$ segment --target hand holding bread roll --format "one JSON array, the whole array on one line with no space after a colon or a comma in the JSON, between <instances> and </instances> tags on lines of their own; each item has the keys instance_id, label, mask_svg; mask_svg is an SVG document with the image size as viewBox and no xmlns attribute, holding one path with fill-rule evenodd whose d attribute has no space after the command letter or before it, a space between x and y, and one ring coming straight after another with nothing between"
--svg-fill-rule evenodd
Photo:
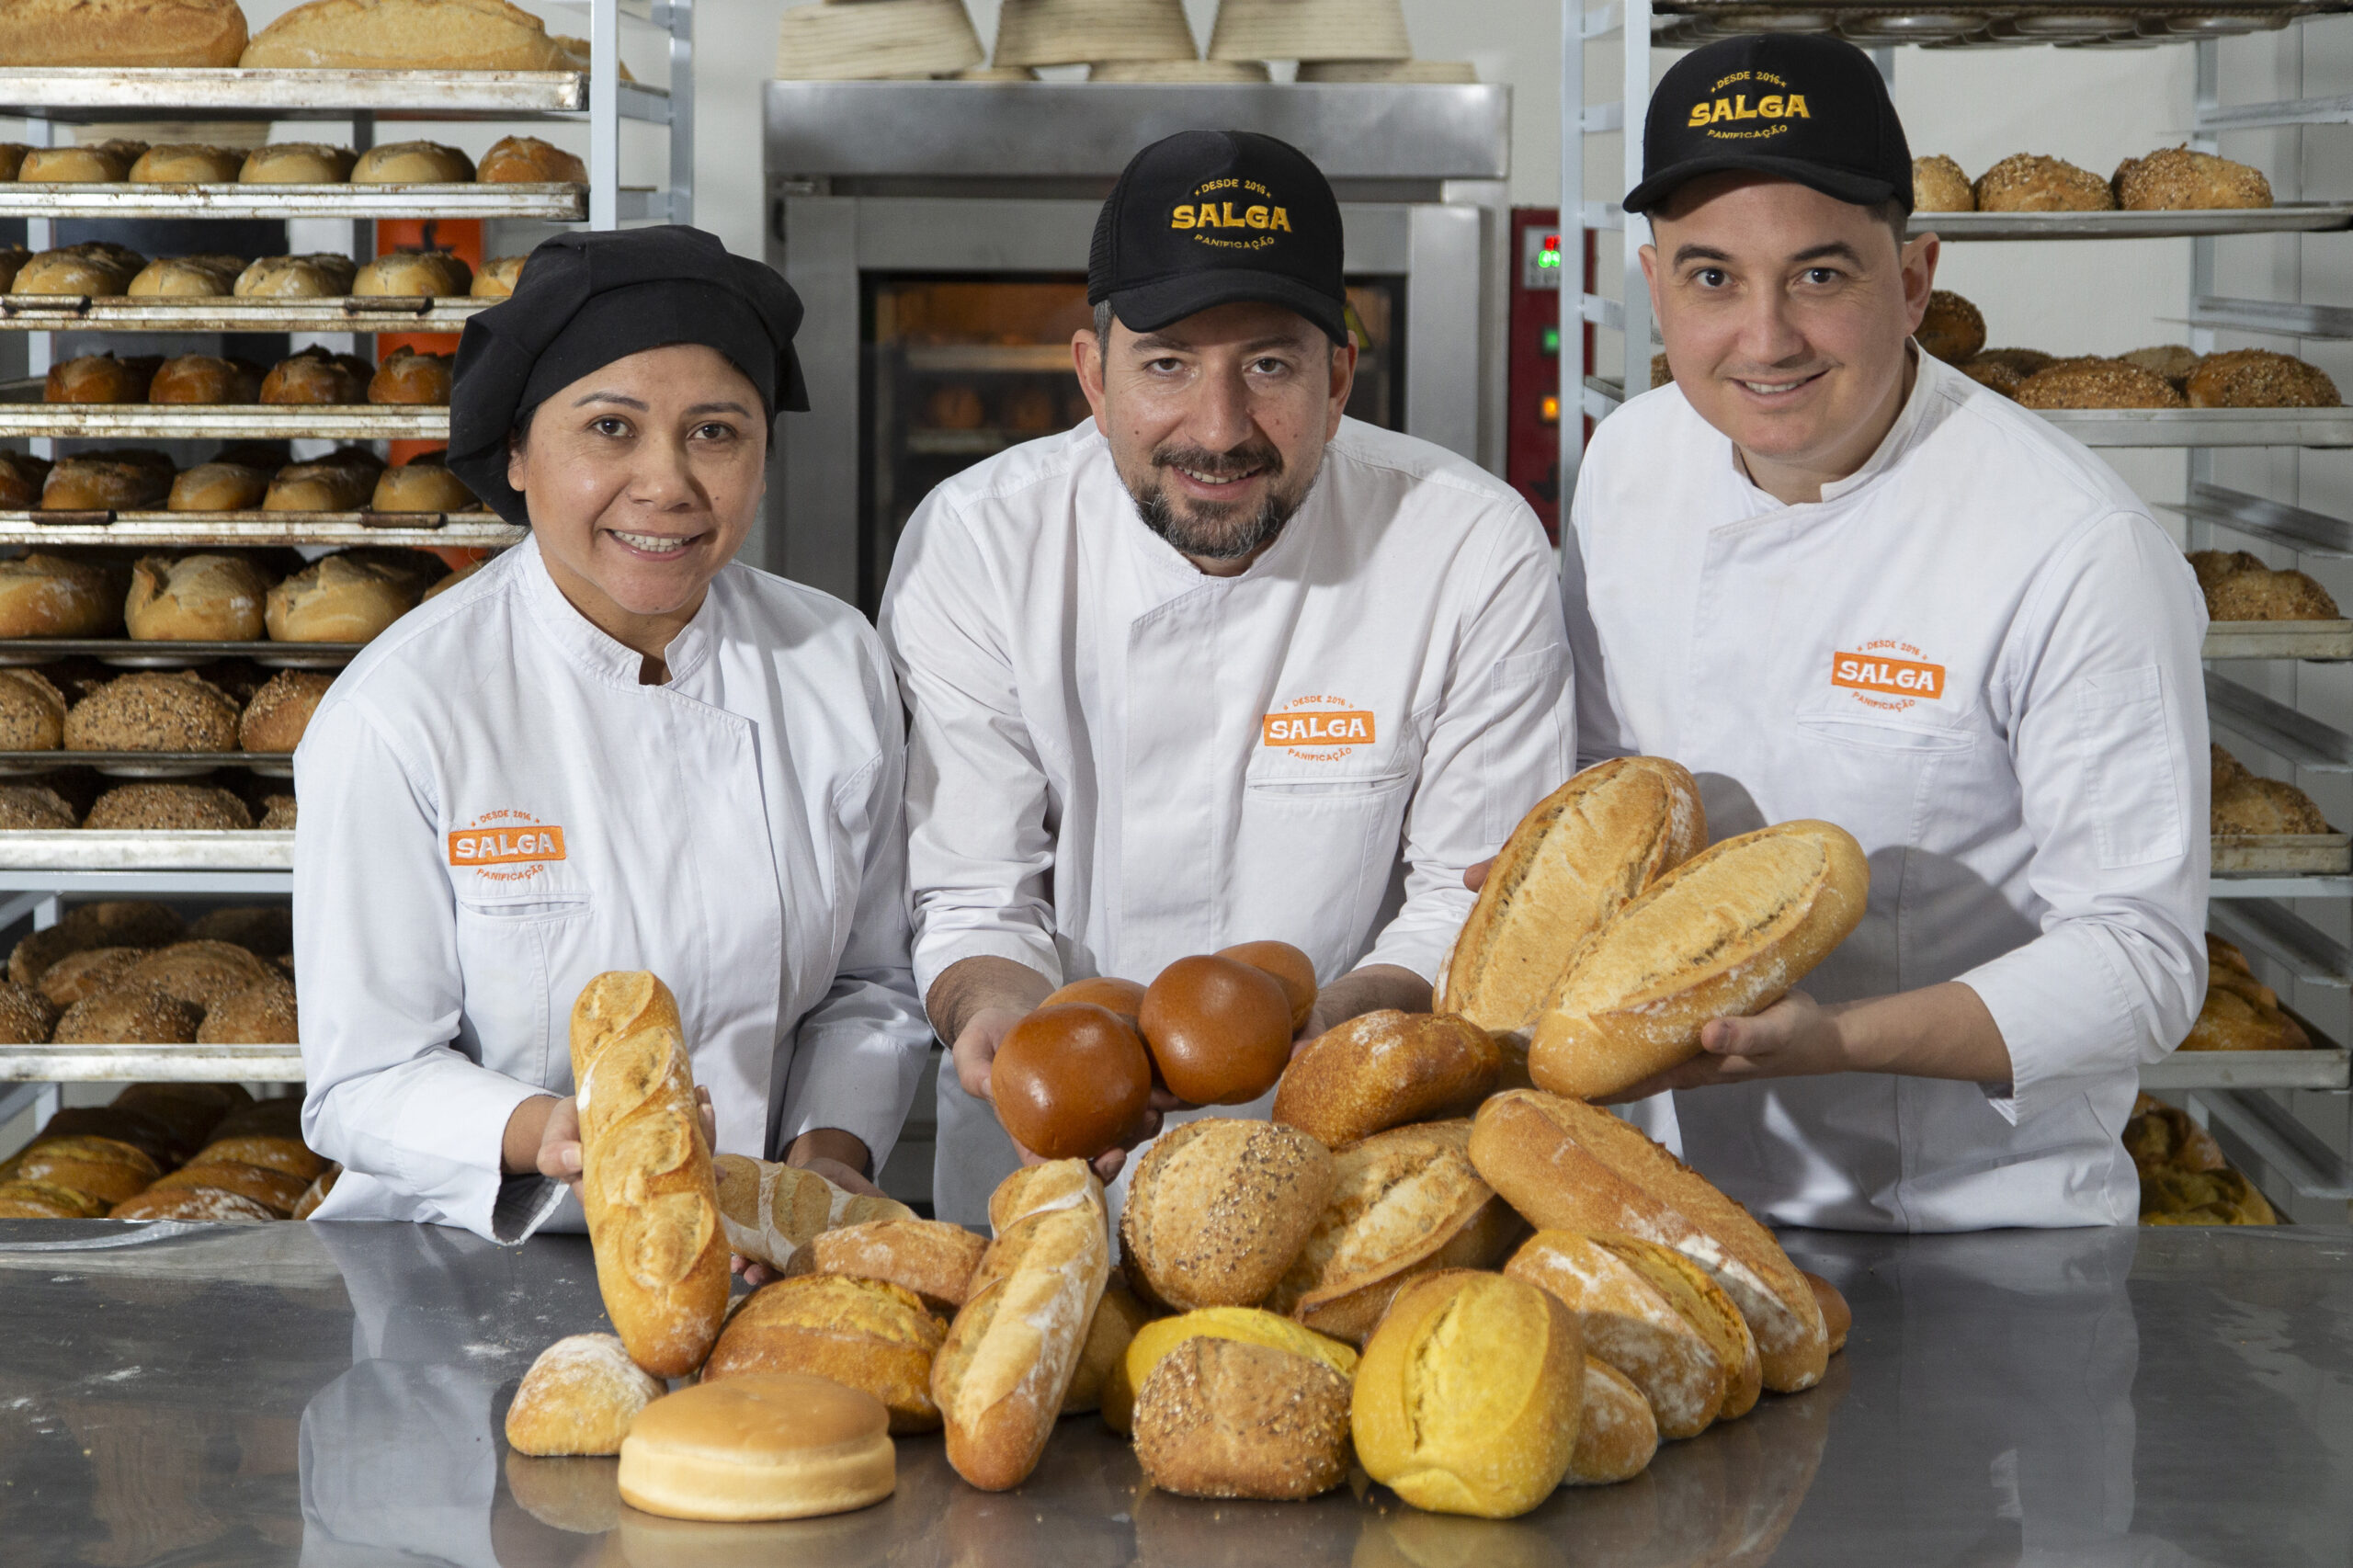
<instances>
[{"instance_id":1,"label":"hand holding bread roll","mask_svg":"<svg viewBox=\"0 0 2353 1568\"><path fill-rule=\"evenodd\" d=\"M581 1191L605 1306L633 1361L658 1377L682 1377L702 1364L719 1333L729 1294L728 1254L719 1218L717 1192L674 1001L656 977L642 972L609 972L590 982L574 1006L571 1031L582 1146ZM631 1015L647 1021L622 1033L615 1026Z\"/></svg>"},{"instance_id":2,"label":"hand holding bread roll","mask_svg":"<svg viewBox=\"0 0 2353 1568\"><path fill-rule=\"evenodd\" d=\"M1291 999L1282 982L1263 969L1229 958L1198 954L1173 961L1149 986L1139 1012L1139 1025L1164 1082L1180 1098L1196 1105L1242 1105L1274 1087L1289 1060L1293 1029Z\"/></svg>"},{"instance_id":3,"label":"hand holding bread roll","mask_svg":"<svg viewBox=\"0 0 2353 1568\"><path fill-rule=\"evenodd\" d=\"M1218 951L1214 956L1237 961L1259 969L1277 980L1282 987L1290 1005L1292 1028L1295 1031L1306 1024L1319 994L1313 965L1306 953L1293 945L1279 940L1262 940L1242 943Z\"/></svg>"},{"instance_id":4,"label":"hand holding bread roll","mask_svg":"<svg viewBox=\"0 0 2353 1568\"><path fill-rule=\"evenodd\" d=\"M1134 1136L1147 1109L1152 1084L1151 1062L1132 1025L1105 1008L1088 1004L1065 1004L1034 1009L1008 1029L990 1066L989 1097L1007 1134L1021 1147L1047 1159L1095 1158Z\"/></svg>"}]
</instances>

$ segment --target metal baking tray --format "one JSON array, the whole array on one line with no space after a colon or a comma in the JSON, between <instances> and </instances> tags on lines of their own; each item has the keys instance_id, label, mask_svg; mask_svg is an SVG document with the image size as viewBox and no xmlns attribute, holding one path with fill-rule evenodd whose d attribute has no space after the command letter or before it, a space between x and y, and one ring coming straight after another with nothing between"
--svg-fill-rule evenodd
<instances>
[{"instance_id":1,"label":"metal baking tray","mask_svg":"<svg viewBox=\"0 0 2353 1568\"><path fill-rule=\"evenodd\" d=\"M1945 240L2011 241L2152 238L2290 232L2325 232L2353 229L2353 202L2284 203L2265 209L2148 211L2048 212L1954 211L1915 212L1909 222L1912 234L1933 232Z\"/></svg>"},{"instance_id":2,"label":"metal baking tray","mask_svg":"<svg viewBox=\"0 0 2353 1568\"><path fill-rule=\"evenodd\" d=\"M0 401L0 436L94 439L222 437L288 438L309 437L346 439L449 439L449 409L428 405L54 403Z\"/></svg>"},{"instance_id":3,"label":"metal baking tray","mask_svg":"<svg viewBox=\"0 0 2353 1568\"><path fill-rule=\"evenodd\" d=\"M299 1046L103 1044L99 1045L0 1045L0 1082L111 1082L134 1081L296 1083L304 1079Z\"/></svg>"},{"instance_id":4,"label":"metal baking tray","mask_svg":"<svg viewBox=\"0 0 2353 1568\"><path fill-rule=\"evenodd\" d=\"M181 869L186 870L288 870L293 867L293 833L280 830L152 831L74 829L0 831L0 869L93 870Z\"/></svg>"},{"instance_id":5,"label":"metal baking tray","mask_svg":"<svg viewBox=\"0 0 2353 1568\"><path fill-rule=\"evenodd\" d=\"M187 218L280 220L291 218L379 219L524 219L577 221L586 218L586 186L575 183L249 184L244 183L0 183L0 218Z\"/></svg>"},{"instance_id":6,"label":"metal baking tray","mask_svg":"<svg viewBox=\"0 0 2353 1568\"><path fill-rule=\"evenodd\" d=\"M520 541L528 531L485 513L64 511L0 510L0 547L74 545L159 546L247 546L323 544L405 545L434 548L505 547Z\"/></svg>"},{"instance_id":7,"label":"metal baking tray","mask_svg":"<svg viewBox=\"0 0 2353 1568\"><path fill-rule=\"evenodd\" d=\"M2097 448L2268 447L2353 448L2353 408L2119 409L2038 411L2043 418L2087 445Z\"/></svg>"},{"instance_id":8,"label":"metal baking tray","mask_svg":"<svg viewBox=\"0 0 2353 1568\"><path fill-rule=\"evenodd\" d=\"M307 669L339 668L349 662L366 644L284 642L140 641L120 639L22 638L0 640L0 667L50 665L73 657L90 657L107 665L128 668L184 668L227 659L243 659L269 667ZM33 755L0 752L0 757Z\"/></svg>"},{"instance_id":9,"label":"metal baking tray","mask_svg":"<svg viewBox=\"0 0 2353 1568\"><path fill-rule=\"evenodd\" d=\"M55 750L44 751L0 751L0 778L31 777L55 772L64 767L85 767L103 776L134 779L176 779L202 776L225 768L236 768L264 777L291 778L292 754L227 752ZM48 862L31 861L24 864L44 865Z\"/></svg>"},{"instance_id":10,"label":"metal baking tray","mask_svg":"<svg viewBox=\"0 0 2353 1568\"><path fill-rule=\"evenodd\" d=\"M2163 1061L2140 1067L2140 1085L2144 1089L2181 1090L2233 1088L2344 1089L2353 1085L2353 1055L2292 1008L2283 1006L2313 1040L2313 1048L2299 1051L2175 1051Z\"/></svg>"},{"instance_id":11,"label":"metal baking tray","mask_svg":"<svg viewBox=\"0 0 2353 1568\"><path fill-rule=\"evenodd\" d=\"M2211 839L2211 872L2218 875L2252 873L2338 875L2353 871L2353 836L2334 833L2315 835L2214 835Z\"/></svg>"},{"instance_id":12,"label":"metal baking tray","mask_svg":"<svg viewBox=\"0 0 2353 1568\"><path fill-rule=\"evenodd\" d=\"M181 298L110 296L0 294L0 331L85 331L230 333L321 332L459 332L472 315L500 301L496 299L449 296L390 296L278 299L226 296Z\"/></svg>"},{"instance_id":13,"label":"metal baking tray","mask_svg":"<svg viewBox=\"0 0 2353 1568\"><path fill-rule=\"evenodd\" d=\"M403 111L437 118L582 112L588 108L588 77L582 72L301 69L45 67L0 69L0 113L42 118L69 118L52 111L81 110L104 120L183 116L188 111L264 111L272 119L346 118L350 110Z\"/></svg>"},{"instance_id":14,"label":"metal baking tray","mask_svg":"<svg viewBox=\"0 0 2353 1568\"><path fill-rule=\"evenodd\" d=\"M2281 659L2337 660L2353 659L2353 619L2240 621L2210 623L2201 650L2206 659Z\"/></svg>"}]
</instances>

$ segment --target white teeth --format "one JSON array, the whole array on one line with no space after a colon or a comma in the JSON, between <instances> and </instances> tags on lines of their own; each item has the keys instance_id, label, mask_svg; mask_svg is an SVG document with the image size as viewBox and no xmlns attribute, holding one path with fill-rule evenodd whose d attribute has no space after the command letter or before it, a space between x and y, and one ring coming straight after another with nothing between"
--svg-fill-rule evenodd
<instances>
[{"instance_id":1,"label":"white teeth","mask_svg":"<svg viewBox=\"0 0 2353 1568\"><path fill-rule=\"evenodd\" d=\"M632 533L613 529L613 537L636 549L655 553L665 553L681 549L689 541L676 537Z\"/></svg>"},{"instance_id":2,"label":"white teeth","mask_svg":"<svg viewBox=\"0 0 2353 1568\"><path fill-rule=\"evenodd\" d=\"M1249 474L1222 475L1206 474L1179 467L1178 472L1199 483L1215 485L1233 483L1253 476L1256 471Z\"/></svg>"},{"instance_id":3,"label":"white teeth","mask_svg":"<svg viewBox=\"0 0 2353 1568\"><path fill-rule=\"evenodd\" d=\"M1743 381L1738 383L1758 395L1769 396L1779 395L1794 391L1807 382L1803 381L1782 383L1774 383Z\"/></svg>"}]
</instances>

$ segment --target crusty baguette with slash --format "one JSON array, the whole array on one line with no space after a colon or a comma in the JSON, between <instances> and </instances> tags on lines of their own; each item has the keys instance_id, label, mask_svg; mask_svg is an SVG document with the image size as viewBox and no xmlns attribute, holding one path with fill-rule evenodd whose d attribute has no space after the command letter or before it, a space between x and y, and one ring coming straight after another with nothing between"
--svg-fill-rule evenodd
<instances>
[{"instance_id":1,"label":"crusty baguette with slash","mask_svg":"<svg viewBox=\"0 0 2353 1568\"><path fill-rule=\"evenodd\" d=\"M1298 1129L1335 1150L1397 1125L1467 1115L1496 1086L1503 1069L1503 1054L1488 1030L1461 1017L1381 1009L1345 1021L1300 1047L1279 1081L1271 1114L1273 1121Z\"/></svg>"},{"instance_id":2,"label":"crusty baguette with slash","mask_svg":"<svg viewBox=\"0 0 2353 1568\"><path fill-rule=\"evenodd\" d=\"M1434 1010L1456 1013L1492 1031L1524 1031L1565 971L1571 956L1594 931L1667 870L1697 853L1707 842L1704 811L1695 780L1683 767L1664 757L1614 758L1577 773L1528 813L1499 851L1442 971Z\"/></svg>"},{"instance_id":3,"label":"crusty baguette with slash","mask_svg":"<svg viewBox=\"0 0 2353 1568\"><path fill-rule=\"evenodd\" d=\"M718 1335L729 1297L729 1254L719 1214L715 1180L674 997L651 973L613 972L592 980L574 1006L571 1035L583 1155L581 1192L606 1310L631 1358L648 1372L665 1378L685 1376L701 1364Z\"/></svg>"},{"instance_id":4,"label":"crusty baguette with slash","mask_svg":"<svg viewBox=\"0 0 2353 1568\"><path fill-rule=\"evenodd\" d=\"M1869 890L1869 864L1857 840L1833 824L1800 819L1721 842L1667 872L1586 940L1536 1019L1528 1064L1537 1087L1583 1099L1606 1099L1700 1053L1700 1030L1711 1018L1752 1015L1779 999L1853 931L1864 914Z\"/></svg>"}]
</instances>

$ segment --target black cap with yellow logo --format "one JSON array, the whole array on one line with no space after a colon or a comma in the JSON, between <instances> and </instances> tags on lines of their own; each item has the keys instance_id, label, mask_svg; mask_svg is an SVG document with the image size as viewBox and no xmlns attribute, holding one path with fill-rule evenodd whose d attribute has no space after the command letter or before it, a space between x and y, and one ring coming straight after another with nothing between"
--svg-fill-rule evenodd
<instances>
[{"instance_id":1,"label":"black cap with yellow logo","mask_svg":"<svg viewBox=\"0 0 2353 1568\"><path fill-rule=\"evenodd\" d=\"M1216 305L1239 301L1272 302L1302 314L1337 342L1347 342L1341 222L1337 202L1323 173L1303 153L1277 138L1253 132L1197 131L1178 133L1144 148L1128 164L1097 218L1088 263L1089 304L1108 301L1118 319L1134 332L1150 332Z\"/></svg>"},{"instance_id":2,"label":"black cap with yellow logo","mask_svg":"<svg viewBox=\"0 0 2353 1568\"><path fill-rule=\"evenodd\" d=\"M1730 170L1752 170L1783 176L1847 202L1871 206L1895 199L1912 210L1911 158L1903 128L1880 72L1863 51L1828 35L1767 34L1723 39L1690 51L1667 71L1650 100L1643 135L1643 178L1622 202L1628 213L1652 210L1690 177Z\"/></svg>"}]
</instances>

